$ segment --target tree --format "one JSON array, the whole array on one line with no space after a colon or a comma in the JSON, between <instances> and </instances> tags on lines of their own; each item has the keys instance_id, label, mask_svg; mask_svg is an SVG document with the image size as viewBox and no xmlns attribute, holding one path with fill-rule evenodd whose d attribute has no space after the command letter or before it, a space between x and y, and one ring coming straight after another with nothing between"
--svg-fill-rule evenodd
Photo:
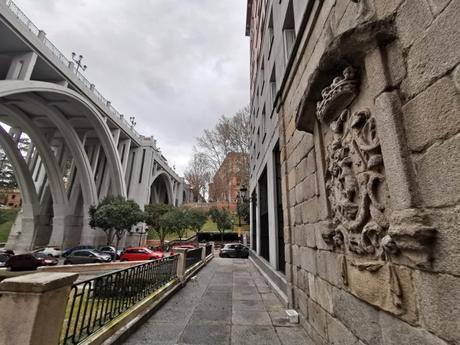
<instances>
[{"instance_id":1,"label":"tree","mask_svg":"<svg viewBox=\"0 0 460 345\"><path fill-rule=\"evenodd\" d=\"M215 207L214 207L209 210L209 215L213 222L215 222L217 226L218 230L221 234L221 241L223 242L224 231L227 229L233 229L233 222L232 217L229 211L225 209L219 209Z\"/></svg>"},{"instance_id":2,"label":"tree","mask_svg":"<svg viewBox=\"0 0 460 345\"><path fill-rule=\"evenodd\" d=\"M188 167L184 174L185 179L190 186L194 201L199 202L206 194L207 188L207 184L209 183L211 175L211 169L210 171L209 161L206 155L202 153L195 152L192 158L189 163Z\"/></svg>"},{"instance_id":3,"label":"tree","mask_svg":"<svg viewBox=\"0 0 460 345\"><path fill-rule=\"evenodd\" d=\"M123 237L131 228L131 227L144 220L144 214L137 203L132 200L127 200L121 196L109 196L104 199L96 206L94 205L90 206L89 212L90 218L90 226L93 228L98 228L105 232L107 237L107 245L111 245L116 238L116 247L118 247L119 242Z\"/></svg>"},{"instance_id":4,"label":"tree","mask_svg":"<svg viewBox=\"0 0 460 345\"><path fill-rule=\"evenodd\" d=\"M16 178L14 169L6 154L3 149L0 148L0 189L14 189L18 188L18 183ZM18 150L20 151L21 155L25 157L27 153L28 149L30 145L30 139L27 137L20 137L18 141Z\"/></svg>"},{"instance_id":5,"label":"tree","mask_svg":"<svg viewBox=\"0 0 460 345\"><path fill-rule=\"evenodd\" d=\"M189 227L190 221L189 215L186 209L178 208L174 208L163 216L168 218L168 224L170 224L174 232L176 233L180 241L185 236L186 232Z\"/></svg>"},{"instance_id":6,"label":"tree","mask_svg":"<svg viewBox=\"0 0 460 345\"><path fill-rule=\"evenodd\" d=\"M145 205L145 221L154 232L158 235L160 241L160 245L163 249L165 239L168 234L174 231L174 228L171 224L171 219L163 217L166 214L172 210L172 206L165 204L153 204Z\"/></svg>"},{"instance_id":7,"label":"tree","mask_svg":"<svg viewBox=\"0 0 460 345\"><path fill-rule=\"evenodd\" d=\"M193 208L188 208L190 209L186 209L186 211L188 215L188 220L189 228L194 231L196 232L200 231L208 219L208 214L207 216L206 212L201 209Z\"/></svg>"},{"instance_id":8,"label":"tree","mask_svg":"<svg viewBox=\"0 0 460 345\"><path fill-rule=\"evenodd\" d=\"M222 115L218 121L217 125L212 129L205 129L201 137L197 138L198 146L203 154L206 156L213 173L214 173L218 170L226 156L231 152L244 153L249 156L251 128L250 127L250 111L249 106L246 106L231 117L229 117Z\"/></svg>"}]
</instances>

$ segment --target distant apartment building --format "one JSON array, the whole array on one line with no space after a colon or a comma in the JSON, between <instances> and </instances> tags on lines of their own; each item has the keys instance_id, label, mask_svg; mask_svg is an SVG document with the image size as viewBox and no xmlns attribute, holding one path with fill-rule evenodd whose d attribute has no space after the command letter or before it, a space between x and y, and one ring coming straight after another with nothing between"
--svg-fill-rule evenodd
<instances>
[{"instance_id":1,"label":"distant apartment building","mask_svg":"<svg viewBox=\"0 0 460 345\"><path fill-rule=\"evenodd\" d=\"M4 190L0 191L0 193L2 196L2 200L0 200L0 204L1 203L7 207L18 208L22 207L22 198L21 191L18 189L6 189L8 190Z\"/></svg>"},{"instance_id":2,"label":"distant apartment building","mask_svg":"<svg viewBox=\"0 0 460 345\"><path fill-rule=\"evenodd\" d=\"M241 188L248 185L248 156L244 153L230 152L225 158L209 185L209 196L208 201L211 202L216 203L222 207L225 207L232 211L236 210L239 192Z\"/></svg>"},{"instance_id":3,"label":"distant apartment building","mask_svg":"<svg viewBox=\"0 0 460 345\"><path fill-rule=\"evenodd\" d=\"M453 291L460 291L458 244L460 179L460 121L460 53L460 1L284 0L248 0L246 34L250 39L251 147L250 156L251 232L251 258L286 304L299 311L302 325L316 344L440 344L460 342L457 322L460 318L459 295Z\"/></svg>"}]
</instances>

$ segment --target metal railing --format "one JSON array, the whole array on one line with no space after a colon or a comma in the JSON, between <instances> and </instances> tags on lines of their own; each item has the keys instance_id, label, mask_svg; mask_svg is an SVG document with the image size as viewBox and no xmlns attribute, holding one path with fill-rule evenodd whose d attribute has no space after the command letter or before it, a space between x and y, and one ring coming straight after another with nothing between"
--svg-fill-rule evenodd
<instances>
[{"instance_id":1,"label":"metal railing","mask_svg":"<svg viewBox=\"0 0 460 345\"><path fill-rule=\"evenodd\" d=\"M210 244L206 244L206 250L205 248L206 252L206 257L207 257L212 254L212 245Z\"/></svg>"},{"instance_id":2,"label":"metal railing","mask_svg":"<svg viewBox=\"0 0 460 345\"><path fill-rule=\"evenodd\" d=\"M197 248L193 249L187 250L186 255L186 270L190 269L193 266L202 260L202 248Z\"/></svg>"},{"instance_id":3,"label":"metal railing","mask_svg":"<svg viewBox=\"0 0 460 345\"><path fill-rule=\"evenodd\" d=\"M65 345L72 344L78 344L112 320L165 285L177 278L177 267L178 255L168 257L149 262L86 280L73 285L70 294L61 335L61 344Z\"/></svg>"},{"instance_id":4,"label":"metal railing","mask_svg":"<svg viewBox=\"0 0 460 345\"><path fill-rule=\"evenodd\" d=\"M73 67L72 61L68 60L66 57L50 40L43 36L42 41L43 43L62 65L71 70L88 90L89 91L94 94L95 98L108 108L110 113L120 120L125 125L127 129L131 131L134 137L141 139L143 136L139 134L129 122L121 116L119 112L112 106L107 104L107 99L102 96L102 95L84 75ZM41 31L24 13L12 0L6 0L5 4L7 7L22 24L31 32L38 37Z\"/></svg>"}]
</instances>

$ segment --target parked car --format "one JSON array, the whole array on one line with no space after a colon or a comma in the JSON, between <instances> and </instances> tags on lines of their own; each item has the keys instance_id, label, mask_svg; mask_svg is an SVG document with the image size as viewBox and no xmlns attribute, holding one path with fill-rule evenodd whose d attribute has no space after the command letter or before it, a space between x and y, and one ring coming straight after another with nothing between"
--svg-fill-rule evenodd
<instances>
[{"instance_id":1,"label":"parked car","mask_svg":"<svg viewBox=\"0 0 460 345\"><path fill-rule=\"evenodd\" d=\"M87 245L81 245L79 246L78 246L66 249L62 254L63 257L66 257L72 253L73 251L85 249L93 250L94 248L93 246Z\"/></svg>"},{"instance_id":2,"label":"parked car","mask_svg":"<svg viewBox=\"0 0 460 345\"><path fill-rule=\"evenodd\" d=\"M29 270L36 270L40 266L48 266L57 265L58 261L57 259L41 253L29 253L27 254L23 254L11 256L6 262L6 266L10 268L12 271Z\"/></svg>"},{"instance_id":3,"label":"parked car","mask_svg":"<svg viewBox=\"0 0 460 345\"><path fill-rule=\"evenodd\" d=\"M0 254L2 254L6 255L11 256L15 255L14 251L9 249L5 249L4 248L0 249Z\"/></svg>"},{"instance_id":4,"label":"parked car","mask_svg":"<svg viewBox=\"0 0 460 345\"><path fill-rule=\"evenodd\" d=\"M100 252L111 255L112 260L116 260L119 259L119 258L121 251L112 246L101 246L96 249Z\"/></svg>"},{"instance_id":5,"label":"parked car","mask_svg":"<svg viewBox=\"0 0 460 345\"><path fill-rule=\"evenodd\" d=\"M150 260L159 259L164 257L164 252L160 250L153 251L148 248L144 247L132 247L125 250L124 250L120 257L120 261L131 261L146 260Z\"/></svg>"},{"instance_id":6,"label":"parked car","mask_svg":"<svg viewBox=\"0 0 460 345\"><path fill-rule=\"evenodd\" d=\"M6 263L10 257L11 256L3 253L0 253L0 267L5 267L6 265Z\"/></svg>"},{"instance_id":7,"label":"parked car","mask_svg":"<svg viewBox=\"0 0 460 345\"><path fill-rule=\"evenodd\" d=\"M56 257L60 257L62 254L62 250L58 247L46 247L44 248L39 248L32 252L35 253L41 253L50 256Z\"/></svg>"},{"instance_id":8,"label":"parked car","mask_svg":"<svg viewBox=\"0 0 460 345\"><path fill-rule=\"evenodd\" d=\"M235 243L231 244L226 244L220 249L219 256L222 257L245 258L248 258L249 254L249 249L245 246L241 244Z\"/></svg>"},{"instance_id":9,"label":"parked car","mask_svg":"<svg viewBox=\"0 0 460 345\"><path fill-rule=\"evenodd\" d=\"M75 250L70 253L66 258L63 265L72 264L77 264L98 263L106 263L112 261L111 255L104 253L98 251L93 249L78 249L80 250Z\"/></svg>"}]
</instances>

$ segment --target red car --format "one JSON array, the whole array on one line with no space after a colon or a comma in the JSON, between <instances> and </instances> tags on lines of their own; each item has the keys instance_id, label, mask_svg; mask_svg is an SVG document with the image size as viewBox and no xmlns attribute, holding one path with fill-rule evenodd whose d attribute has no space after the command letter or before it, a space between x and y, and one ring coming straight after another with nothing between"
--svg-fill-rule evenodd
<instances>
[{"instance_id":1,"label":"red car","mask_svg":"<svg viewBox=\"0 0 460 345\"><path fill-rule=\"evenodd\" d=\"M164 253L161 251L153 251L145 247L132 247L125 250L124 250L120 257L120 261L129 261L148 260L152 260L159 259L164 257Z\"/></svg>"}]
</instances>

